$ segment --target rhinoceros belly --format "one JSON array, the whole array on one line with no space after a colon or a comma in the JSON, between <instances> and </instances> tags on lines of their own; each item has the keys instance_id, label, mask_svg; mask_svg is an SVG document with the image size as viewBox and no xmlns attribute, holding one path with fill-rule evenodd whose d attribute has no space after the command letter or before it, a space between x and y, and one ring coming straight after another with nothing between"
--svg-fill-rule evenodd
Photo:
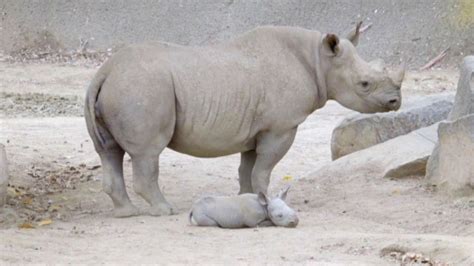
<instances>
[{"instance_id":1,"label":"rhinoceros belly","mask_svg":"<svg viewBox=\"0 0 474 266\"><path fill-rule=\"evenodd\" d=\"M237 51L229 52L217 50L200 50L187 54L187 58L181 58L184 63L174 65L173 72L176 100L176 123L174 135L168 147L182 153L203 157L214 157L227 155L253 149L255 146L254 139L259 130L260 123L258 114L262 112L260 104L263 98L262 79L258 72L260 68L257 60L242 55Z\"/></svg>"},{"instance_id":2,"label":"rhinoceros belly","mask_svg":"<svg viewBox=\"0 0 474 266\"><path fill-rule=\"evenodd\" d=\"M218 157L250 150L255 148L255 137L261 129L262 120L258 110L259 98L257 93L250 86L243 86L234 90L215 89L209 88L213 93L207 93L204 91L197 91L185 97L178 98L177 104L175 132L168 148L187 154L200 157Z\"/></svg>"},{"instance_id":3,"label":"rhinoceros belly","mask_svg":"<svg viewBox=\"0 0 474 266\"><path fill-rule=\"evenodd\" d=\"M189 117L182 118L178 116L174 134L172 139L168 147L176 151L187 154L199 157L215 157L228 155L245 151L251 150L255 148L255 139L256 131L252 125L252 120L245 117L239 116L235 113L234 115L221 115L213 121L207 121L200 119L193 119Z\"/></svg>"}]
</instances>

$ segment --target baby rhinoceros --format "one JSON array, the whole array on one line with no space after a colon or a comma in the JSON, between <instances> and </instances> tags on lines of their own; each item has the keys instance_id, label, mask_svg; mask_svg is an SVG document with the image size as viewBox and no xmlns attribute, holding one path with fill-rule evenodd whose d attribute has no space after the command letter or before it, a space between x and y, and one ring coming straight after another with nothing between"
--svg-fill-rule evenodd
<instances>
[{"instance_id":1,"label":"baby rhinoceros","mask_svg":"<svg viewBox=\"0 0 474 266\"><path fill-rule=\"evenodd\" d=\"M224 196L218 197L210 196L204 197L195 202L189 214L189 219L191 224L199 226L215 226L223 228L240 228L247 227L270 226L296 227L299 221L296 212L285 203L286 196L289 188L279 193L277 197L270 199L264 193L254 194L248 193L235 196L225 197Z\"/></svg>"}]
</instances>

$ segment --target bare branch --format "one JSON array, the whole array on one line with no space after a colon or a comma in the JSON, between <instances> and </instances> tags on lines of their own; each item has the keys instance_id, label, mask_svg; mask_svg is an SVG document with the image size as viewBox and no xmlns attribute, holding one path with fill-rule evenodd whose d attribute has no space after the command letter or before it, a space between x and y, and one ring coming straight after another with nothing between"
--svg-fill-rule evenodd
<instances>
[{"instance_id":1,"label":"bare branch","mask_svg":"<svg viewBox=\"0 0 474 266\"><path fill-rule=\"evenodd\" d=\"M359 32L362 33L366 31L372 27L372 23L370 23L364 26L359 29Z\"/></svg>"},{"instance_id":2,"label":"bare branch","mask_svg":"<svg viewBox=\"0 0 474 266\"><path fill-rule=\"evenodd\" d=\"M444 50L438 55L431 60L426 64L419 69L421 71L426 70L432 67L438 63L446 56L448 51L449 51L450 47L449 47Z\"/></svg>"}]
</instances>

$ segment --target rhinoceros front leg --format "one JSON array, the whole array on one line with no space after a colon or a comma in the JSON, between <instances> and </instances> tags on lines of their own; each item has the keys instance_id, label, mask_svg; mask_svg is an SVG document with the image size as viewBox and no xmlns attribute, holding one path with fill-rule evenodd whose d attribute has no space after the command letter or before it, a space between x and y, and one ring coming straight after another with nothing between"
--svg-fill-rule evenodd
<instances>
[{"instance_id":1,"label":"rhinoceros front leg","mask_svg":"<svg viewBox=\"0 0 474 266\"><path fill-rule=\"evenodd\" d=\"M132 162L134 185L135 192L141 196L151 205L150 214L155 216L175 214L175 212L171 205L166 200L162 194L158 184L159 166L159 154L149 155L132 156Z\"/></svg>"},{"instance_id":2,"label":"rhinoceros front leg","mask_svg":"<svg viewBox=\"0 0 474 266\"><path fill-rule=\"evenodd\" d=\"M239 168L239 177L240 189L239 194L249 193L253 193L251 178L252 170L254 166L256 158L256 154L255 150L250 150L252 151L242 152L241 155L241 160Z\"/></svg>"},{"instance_id":3,"label":"rhinoceros front leg","mask_svg":"<svg viewBox=\"0 0 474 266\"><path fill-rule=\"evenodd\" d=\"M266 194L268 187L272 170L275 166L287 152L293 143L296 133L296 128L284 133L266 132L259 136L258 138L256 150L256 157L255 164L252 171L251 180L253 193L257 193L262 192Z\"/></svg>"}]
</instances>

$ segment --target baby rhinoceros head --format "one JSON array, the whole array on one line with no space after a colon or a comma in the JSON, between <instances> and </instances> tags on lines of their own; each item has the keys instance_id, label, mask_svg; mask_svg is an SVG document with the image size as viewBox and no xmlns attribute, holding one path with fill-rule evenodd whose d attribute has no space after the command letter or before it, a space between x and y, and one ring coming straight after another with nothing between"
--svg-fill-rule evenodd
<instances>
[{"instance_id":1,"label":"baby rhinoceros head","mask_svg":"<svg viewBox=\"0 0 474 266\"><path fill-rule=\"evenodd\" d=\"M277 197L271 199L267 197L264 193L260 192L258 196L259 203L263 205L267 209L268 217L276 226L291 227L296 227L299 221L299 220L295 211L287 205L285 201L286 197L289 187L282 191L281 191Z\"/></svg>"}]
</instances>

